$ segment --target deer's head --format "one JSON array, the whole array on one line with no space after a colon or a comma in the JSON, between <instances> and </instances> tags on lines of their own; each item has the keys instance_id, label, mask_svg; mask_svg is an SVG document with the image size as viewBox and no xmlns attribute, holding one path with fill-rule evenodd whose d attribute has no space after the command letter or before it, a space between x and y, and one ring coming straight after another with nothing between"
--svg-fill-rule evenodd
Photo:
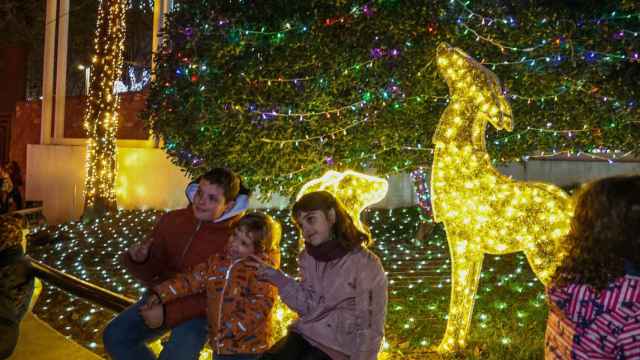
<instances>
[{"instance_id":1,"label":"deer's head","mask_svg":"<svg viewBox=\"0 0 640 360\"><path fill-rule=\"evenodd\" d=\"M496 128L511 131L513 127L510 106L506 99L501 85L496 75L463 51L442 42L437 49L437 68L447 83L452 101L455 102L461 100L468 103L473 103L478 109L481 119L489 122Z\"/></svg>"}]
</instances>

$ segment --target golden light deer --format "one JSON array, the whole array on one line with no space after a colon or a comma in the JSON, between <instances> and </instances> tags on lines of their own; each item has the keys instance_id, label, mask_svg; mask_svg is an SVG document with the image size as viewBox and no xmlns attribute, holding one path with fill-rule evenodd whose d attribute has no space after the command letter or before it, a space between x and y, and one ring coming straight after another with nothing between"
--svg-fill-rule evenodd
<instances>
[{"instance_id":1,"label":"golden light deer","mask_svg":"<svg viewBox=\"0 0 640 360\"><path fill-rule=\"evenodd\" d=\"M561 258L558 243L568 231L573 209L572 199L560 189L550 184L515 181L501 174L493 167L485 146L485 129L488 122L500 130L512 130L511 110L496 75L462 51L442 43L437 50L437 68L448 84L450 101L443 113L433 138L435 147L431 181L434 219L444 224L447 235L451 260L451 297L446 332L437 350L450 351L464 347L471 320L484 254L502 254L523 251L536 275L543 283L547 283Z\"/></svg>"}]
</instances>

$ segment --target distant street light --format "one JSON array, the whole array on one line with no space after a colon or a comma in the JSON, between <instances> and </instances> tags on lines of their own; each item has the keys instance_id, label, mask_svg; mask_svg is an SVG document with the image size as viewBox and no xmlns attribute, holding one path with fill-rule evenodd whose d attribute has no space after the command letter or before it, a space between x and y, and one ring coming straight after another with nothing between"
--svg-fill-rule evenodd
<instances>
[{"instance_id":1,"label":"distant street light","mask_svg":"<svg viewBox=\"0 0 640 360\"><path fill-rule=\"evenodd\" d=\"M88 96L89 92L90 76L90 67L86 66L82 65L84 64L80 64L76 67L81 71L84 71L85 79L84 95L87 96Z\"/></svg>"}]
</instances>

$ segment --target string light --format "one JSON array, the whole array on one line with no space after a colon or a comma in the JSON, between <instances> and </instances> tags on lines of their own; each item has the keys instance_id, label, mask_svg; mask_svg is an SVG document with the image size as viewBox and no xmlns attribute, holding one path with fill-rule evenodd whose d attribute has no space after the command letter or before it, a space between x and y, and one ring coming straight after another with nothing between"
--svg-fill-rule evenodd
<instances>
[{"instance_id":1,"label":"string light","mask_svg":"<svg viewBox=\"0 0 640 360\"><path fill-rule=\"evenodd\" d=\"M570 58L574 60L581 59L589 63L602 59L603 61L610 62L614 60L625 61L638 61L638 51L630 51L631 57L623 53L611 53L589 50L579 45L574 45L573 48L578 51L572 51L570 57L558 55L549 55L532 58L524 57L516 61L482 62L494 66L506 65L527 64L532 66L539 62L544 62L559 65L561 62ZM482 41L495 46L502 52L510 51L515 52L530 53L549 45L560 45L564 35L560 35L545 39L539 40L537 44L523 47L519 47L505 44L491 37L483 35L468 25L462 18L458 18L457 25L463 28L463 34L472 34L476 39L476 41ZM467 3L459 0L455 0L456 3L462 6L463 10L468 13L467 19L480 18L482 26L490 26L496 23L514 27L516 23L515 19L511 16L500 19L496 19L480 15L476 13L468 7ZM638 37L638 32L626 29L621 29L613 33L613 38L619 40L624 39L624 34L630 34L634 37ZM620 19L630 19L640 14L628 14L620 17L614 17ZM612 17L604 17L591 22L598 25ZM549 23L546 17L537 23L542 24ZM575 25L581 27L581 22Z\"/></svg>"},{"instance_id":2,"label":"string light","mask_svg":"<svg viewBox=\"0 0 640 360\"><path fill-rule=\"evenodd\" d=\"M282 77L274 78L262 78L252 79L248 78L243 74L248 82L252 83L267 82L269 86L272 83L293 83L296 85L301 82L304 82L313 80L318 79L321 75L315 76L302 77L292 78L286 78ZM370 68L378 58L362 62L347 67L343 70L339 71L341 74L345 75L354 70L360 70L360 68L365 67Z\"/></svg>"},{"instance_id":3,"label":"string light","mask_svg":"<svg viewBox=\"0 0 640 360\"><path fill-rule=\"evenodd\" d=\"M253 113L260 113L261 119L267 119L275 117L286 117L303 118L313 116L323 116L327 117L332 114L336 114L338 115L342 112L348 110L352 110L354 111L360 108L362 108L366 105L366 101L360 101L344 106L328 110L316 112L306 112L302 113L288 112L284 113L275 111L266 112L262 112L256 111Z\"/></svg>"},{"instance_id":4,"label":"string light","mask_svg":"<svg viewBox=\"0 0 640 360\"><path fill-rule=\"evenodd\" d=\"M505 25L509 28L513 28L517 26L517 22L514 17L510 15L505 17L499 18L481 15L473 11L468 5L470 1L452 0L462 7L463 11L467 13L466 19L479 19L481 25L487 27L497 24ZM497 46L503 50L510 50L522 52L530 52L542 46L555 43L558 43L552 39L558 39L562 36L556 36L542 40L539 45L523 47L506 46L498 42L492 41L493 39L486 38L482 39L490 42ZM640 18L640 13L624 14L625 15L617 14L617 11L613 11L610 15L607 15L590 20L591 23L596 25L607 24L611 20L631 20L635 17ZM625 34L630 34L636 37L640 34L636 31L625 29L620 29L614 33L614 39L622 39ZM457 23L467 31L471 32L480 39L479 34L471 28L459 17ZM535 22L540 25L551 24L548 18L545 17ZM581 28L584 24L584 20L580 20L574 25ZM563 19L564 22L570 22L566 19Z\"/></svg>"},{"instance_id":5,"label":"string light","mask_svg":"<svg viewBox=\"0 0 640 360\"><path fill-rule=\"evenodd\" d=\"M564 192L550 184L517 182L499 173L492 165L485 144L485 129L488 122L498 129L512 130L511 109L503 94L497 77L465 53L442 43L437 50L437 65L450 90L451 99L442 116L434 135L435 152L432 167L432 197L434 220L444 223L451 253L452 264L451 297L446 332L437 350L446 352L465 347L485 253L500 254L524 251L534 272L542 282L547 283L561 257L558 251L558 242L569 231L569 222L573 212L573 204Z\"/></svg>"},{"instance_id":6,"label":"string light","mask_svg":"<svg viewBox=\"0 0 640 360\"><path fill-rule=\"evenodd\" d=\"M330 132L322 135L303 138L281 140L264 138L260 138L260 141L268 143L276 143L283 147L286 144L293 143L297 146L298 144L316 140L320 140L322 142L330 137L334 139L336 135L341 134L346 135L348 129L352 128L369 120L366 116L364 119L355 122L347 126Z\"/></svg>"},{"instance_id":7,"label":"string light","mask_svg":"<svg viewBox=\"0 0 640 360\"><path fill-rule=\"evenodd\" d=\"M532 52L540 48L545 46L549 43L545 40L541 40L539 44L531 46L521 48L514 46L510 45L506 45L492 38L484 36L480 34L475 30L470 27L464 23L459 23L459 25L463 27L467 33L468 31L475 36L477 40L481 40L491 44L499 48L503 52L507 50L522 52Z\"/></svg>"},{"instance_id":8,"label":"string light","mask_svg":"<svg viewBox=\"0 0 640 360\"><path fill-rule=\"evenodd\" d=\"M469 7L470 1L455 0L451 0L452 3L456 3L461 6L466 13L468 13L468 18L478 18L485 24L490 25L494 23L503 24L511 27L515 20L510 16L502 18L492 17L479 14L474 11ZM618 11L612 11L610 14L604 15L591 19L590 22L598 24L612 20L631 20L634 18L640 19L640 13L618 13ZM539 24L544 24L549 23L548 18L544 18L536 22Z\"/></svg>"},{"instance_id":9,"label":"string light","mask_svg":"<svg viewBox=\"0 0 640 360\"><path fill-rule=\"evenodd\" d=\"M423 210L425 214L427 219L431 221L433 214L431 202L431 196L429 186L428 173L425 168L420 167L410 173L411 179L413 180L414 186L418 200L418 206Z\"/></svg>"},{"instance_id":10,"label":"string light","mask_svg":"<svg viewBox=\"0 0 640 360\"><path fill-rule=\"evenodd\" d=\"M202 4L187 4L173 15L174 25L168 30L176 40L173 47L165 49L166 56L158 68L161 81L152 91L147 111L156 131L174 146L169 154L190 174L218 161L211 155L209 142L225 147L220 135L233 128L247 149L256 144L263 144L255 149L267 163L283 151L296 150L311 156L291 158L267 169L254 166L255 171L248 173L252 185L258 185L266 192L284 192L296 188L310 176L315 176L331 165L322 158L331 158L338 168L377 169L379 175L391 174L403 168L411 171L424 162L412 149L422 142L414 133L401 131L411 126L404 120L429 112L421 121L434 125L433 114L438 114L448 101L440 86L427 86L435 72L434 61L414 54L431 53L438 38L449 37L473 44L474 40L463 35L464 25L505 45L537 47L536 51L495 53L492 45L484 50L487 66L512 66L519 73L510 84L516 91L508 95L519 106L531 105L526 122L538 128L545 117L537 107L560 107L564 100L594 106L593 127L602 127L597 122L607 122L608 107L578 94L586 84L599 82L596 68L587 65L609 66L622 59L598 54L593 61L582 57L600 49L621 56L623 48L631 60L635 39L622 28L634 30L631 23L617 26L626 35L625 42L607 40L611 29L586 23L581 32L572 32L573 22L554 18L535 20L534 15L546 17L543 9L529 9L521 20L509 17L490 19L486 16L467 18L458 4L466 3L470 8L474 2L454 2L438 5L439 17L431 21L405 14L394 17L394 11L403 9L401 4L390 7L378 3L345 8L342 4L326 9L321 17L310 15L280 14L267 24L254 15L255 7L223 19L227 6L217 7L216 16L194 19L193 13L204 13ZM508 136L491 141L491 151L499 154L496 160L503 161L553 153L592 151L588 131L572 132L526 131L523 126ZM387 35L348 37L354 48L347 51L330 41L337 33L361 28L374 29L396 23ZM615 143L610 146L627 150L633 146L617 131L608 131L604 134ZM313 54L325 47L338 54L334 62ZM578 119L561 118L553 128L573 128ZM606 102L604 92L619 97L606 81L602 93L589 96ZM388 99L384 98L385 87L394 80L399 92ZM587 42L588 30L606 36L606 41ZM223 60L228 55L236 59L234 68L227 74ZM393 150L376 160L372 157L382 147ZM610 117L617 126L632 114ZM273 42L277 34L273 29L286 31L281 42ZM351 147L363 148L368 155L361 158ZM428 124L419 134L429 136L434 129ZM239 37L256 38L255 42L237 42ZM245 28L249 35L230 36ZM350 126L369 115L371 121ZM460 25L450 20L462 14ZM184 125L191 129L186 139L183 133ZM549 113L549 121L556 121L557 114ZM485 8L495 14L505 9ZM381 139L367 144L362 138ZM230 93L220 90L228 87L237 89ZM516 26L522 31L507 32ZM623 102L618 110L628 110ZM226 122L227 113L235 120ZM298 60L286 63L285 58ZM183 114L198 114L186 118ZM427 141L424 148L433 146Z\"/></svg>"},{"instance_id":11,"label":"string light","mask_svg":"<svg viewBox=\"0 0 640 360\"><path fill-rule=\"evenodd\" d=\"M390 299L388 310L385 349L395 359L403 358L422 359L441 335L440 330L447 318L447 305L451 271L446 238L438 226L427 241L419 242L414 238L423 211L417 207L392 209L366 209L363 214L376 241L372 249L381 259L388 274ZM123 269L117 255L130 245L145 238L163 212L157 211L128 211L109 212L104 217L88 223L72 222L48 228L53 237L64 237L65 241L39 246L32 244L29 251L31 256L90 282L135 298L139 297L145 289ZM488 256L479 291L478 311L474 317L477 336L483 347L500 346L509 354L509 346L519 346L518 340L530 343L531 338L543 339L544 326L538 326L522 335L511 335L512 345L504 345L491 338L497 328L510 332L505 327L512 326L511 313L519 311L527 316L527 326L545 323L547 312L543 288L530 271L524 254L500 257ZM45 284L42 295L33 312L64 335L102 356L106 355L101 341L102 329L115 316L112 312ZM283 260L283 270L292 275L297 275L298 233L291 221L289 209L265 209L283 225L281 248ZM211 359L210 351L204 349L200 359ZM86 324L80 320L89 313L92 317ZM541 340L533 349L537 355L542 344ZM154 343L155 350L160 351L160 344ZM96 348L89 347L92 342L97 344ZM73 265L79 261L80 267Z\"/></svg>"},{"instance_id":12,"label":"string light","mask_svg":"<svg viewBox=\"0 0 640 360\"><path fill-rule=\"evenodd\" d=\"M538 63L551 63L558 66L562 61L569 60L582 60L588 63L592 63L601 59L606 62L610 62L614 60L634 62L638 60L637 52L632 51L633 56L628 56L623 53L611 53L584 49L581 51L573 52L570 57L556 54L553 54L531 58L523 57L518 60L512 61L488 62L482 62L485 64L494 66L507 65L513 65L524 64L532 66ZM470 33L475 36L476 41L483 41L493 45L498 48L503 52L510 50L516 52L532 52L550 44L549 40L541 40L539 45L531 46L521 48L505 44L494 39L480 34L476 31L463 23L459 25L465 29L463 33Z\"/></svg>"},{"instance_id":13,"label":"string light","mask_svg":"<svg viewBox=\"0 0 640 360\"><path fill-rule=\"evenodd\" d=\"M118 118L119 96L113 92L115 82L121 75L126 27L126 12L128 5L128 0L102 0L98 6L97 29L94 42L94 53L91 66L91 80L84 119L84 127L87 133L87 157L86 166L87 172L84 191L85 205L87 209L99 208L116 209L115 181L117 174L117 152L116 139L118 124Z\"/></svg>"},{"instance_id":14,"label":"string light","mask_svg":"<svg viewBox=\"0 0 640 360\"><path fill-rule=\"evenodd\" d=\"M344 113L349 111L356 112L366 108L369 103L374 99L373 91L367 91L364 96L366 100L359 101L348 105L320 111L308 112L294 112L290 110L287 112L253 110L255 105L242 106L236 105L232 107L235 111L243 112L245 108L249 109L249 113L258 114L264 120L280 117L298 118L300 120L310 117L329 117L333 115L341 116ZM587 92L583 86L573 86L563 85L554 92L550 94L535 96L512 93L508 95L512 100L525 101L530 104L534 102L543 104L545 100L559 101L559 96L570 93L571 89ZM447 102L449 101L449 96L432 95L424 95L406 97L402 96L399 100L382 104L386 107L395 107L413 101L419 103L428 99L436 102L440 100ZM626 103L630 108L635 106L635 100L620 100L610 96L602 96L589 92L590 95L595 96L604 102L619 103ZM267 140L269 142L299 142L308 141L308 137L307 139ZM331 134L315 137L315 139L325 138ZM569 130L556 130L559 131L571 131ZM489 65L487 62L482 64Z\"/></svg>"}]
</instances>

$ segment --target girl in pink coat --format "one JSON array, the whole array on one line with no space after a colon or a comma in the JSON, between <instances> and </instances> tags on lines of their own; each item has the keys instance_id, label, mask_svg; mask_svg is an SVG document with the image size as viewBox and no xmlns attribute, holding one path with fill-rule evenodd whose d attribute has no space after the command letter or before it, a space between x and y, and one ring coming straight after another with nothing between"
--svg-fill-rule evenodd
<instances>
[{"instance_id":1,"label":"girl in pink coat","mask_svg":"<svg viewBox=\"0 0 640 360\"><path fill-rule=\"evenodd\" d=\"M358 230L342 203L329 192L319 191L304 195L293 205L292 216L304 240L304 248L298 259L300 279L296 280L256 258L259 276L277 286L282 301L298 314L298 318L291 326L287 335L267 351L260 359L267 360L376 360L383 340L387 300L387 279L379 258L366 248L371 242L370 234Z\"/></svg>"}]
</instances>

